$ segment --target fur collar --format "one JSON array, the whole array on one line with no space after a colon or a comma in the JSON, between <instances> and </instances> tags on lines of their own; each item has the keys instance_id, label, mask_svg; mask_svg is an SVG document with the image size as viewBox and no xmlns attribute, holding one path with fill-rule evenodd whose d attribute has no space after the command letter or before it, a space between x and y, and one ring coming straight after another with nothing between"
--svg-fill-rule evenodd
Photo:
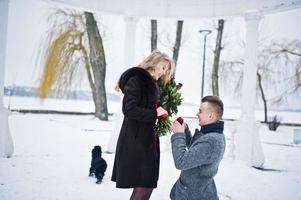
<instances>
[{"instance_id":1,"label":"fur collar","mask_svg":"<svg viewBox=\"0 0 301 200\"><path fill-rule=\"evenodd\" d=\"M222 134L224 129L224 123L223 121L219 121L215 123L202 126L201 127L201 132L204 134L212 132L214 132Z\"/></svg>"},{"instance_id":2,"label":"fur collar","mask_svg":"<svg viewBox=\"0 0 301 200\"><path fill-rule=\"evenodd\" d=\"M129 79L135 76L139 77L141 80L143 84L143 85L148 86L152 86L156 88L155 80L152 77L149 73L149 72L142 68L138 67L132 67L125 71L121 76L119 80L119 86L121 90L122 91L123 91L125 86Z\"/></svg>"}]
</instances>

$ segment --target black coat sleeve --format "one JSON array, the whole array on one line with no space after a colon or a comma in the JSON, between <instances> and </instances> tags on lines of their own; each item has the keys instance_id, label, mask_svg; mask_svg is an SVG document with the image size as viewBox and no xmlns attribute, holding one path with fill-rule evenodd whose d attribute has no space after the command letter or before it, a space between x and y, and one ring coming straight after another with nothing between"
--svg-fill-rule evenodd
<instances>
[{"instance_id":1,"label":"black coat sleeve","mask_svg":"<svg viewBox=\"0 0 301 200\"><path fill-rule=\"evenodd\" d=\"M127 82L123 90L124 94L122 110L125 117L139 121L153 123L155 123L157 117L157 113L156 109L144 108L140 106L141 102L138 102L142 100L141 96L142 92L141 93L142 88L141 86L142 84L138 77L132 77Z\"/></svg>"}]
</instances>

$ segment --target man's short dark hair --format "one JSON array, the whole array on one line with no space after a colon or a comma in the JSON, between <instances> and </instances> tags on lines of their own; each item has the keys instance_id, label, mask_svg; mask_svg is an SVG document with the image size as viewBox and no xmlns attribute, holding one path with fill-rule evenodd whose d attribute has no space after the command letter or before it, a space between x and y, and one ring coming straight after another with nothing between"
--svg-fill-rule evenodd
<instances>
[{"instance_id":1,"label":"man's short dark hair","mask_svg":"<svg viewBox=\"0 0 301 200\"><path fill-rule=\"evenodd\" d=\"M222 117L224 109L223 103L219 97L217 96L207 96L203 97L201 101L202 103L207 102L208 102L213 110L217 115L219 119Z\"/></svg>"}]
</instances>

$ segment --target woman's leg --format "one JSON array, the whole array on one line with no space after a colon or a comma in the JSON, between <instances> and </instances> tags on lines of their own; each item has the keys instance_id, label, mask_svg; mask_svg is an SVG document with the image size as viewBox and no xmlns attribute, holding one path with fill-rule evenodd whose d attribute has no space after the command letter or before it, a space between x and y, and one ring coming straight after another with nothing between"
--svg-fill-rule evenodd
<instances>
[{"instance_id":1,"label":"woman's leg","mask_svg":"<svg viewBox=\"0 0 301 200\"><path fill-rule=\"evenodd\" d=\"M135 187L137 188L134 188L132 194L130 198L130 200L149 200L150 197L153 190L153 188Z\"/></svg>"}]
</instances>

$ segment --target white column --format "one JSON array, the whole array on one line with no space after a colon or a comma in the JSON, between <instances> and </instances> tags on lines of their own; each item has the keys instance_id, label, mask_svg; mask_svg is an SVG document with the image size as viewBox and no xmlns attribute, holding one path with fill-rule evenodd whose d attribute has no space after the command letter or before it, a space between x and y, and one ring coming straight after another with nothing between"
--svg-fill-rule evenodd
<instances>
[{"instance_id":1,"label":"white column","mask_svg":"<svg viewBox=\"0 0 301 200\"><path fill-rule=\"evenodd\" d=\"M124 18L126 26L125 36L124 53L124 69L131 68L129 67L134 67L135 52L136 34L136 25L138 21L138 19L134 17L130 16L125 16Z\"/></svg>"},{"instance_id":2,"label":"white column","mask_svg":"<svg viewBox=\"0 0 301 200\"><path fill-rule=\"evenodd\" d=\"M124 18L126 26L125 27L125 35L124 42L125 40L124 47L124 65L122 66L120 71L124 72L127 68L134 67L135 52L136 32L136 26L138 19L130 16L125 16ZM117 141L120 129L121 129L123 119L122 108L122 100L123 96L120 90L119 94L120 98L119 107L117 111L114 115L116 120L114 128L110 139L108 143L107 150L108 153L112 153L115 152L116 148Z\"/></svg>"},{"instance_id":3,"label":"white column","mask_svg":"<svg viewBox=\"0 0 301 200\"><path fill-rule=\"evenodd\" d=\"M241 107L241 115L238 123L236 139L236 158L246 161L248 165L257 167L261 167L264 162L264 156L258 132L258 126L255 121L255 114L256 92L257 77L256 75L258 60L258 29L259 23L263 16L260 12L256 11L251 11L246 13L244 17L246 25L246 41L245 58L243 78L242 96Z\"/></svg>"},{"instance_id":4,"label":"white column","mask_svg":"<svg viewBox=\"0 0 301 200\"><path fill-rule=\"evenodd\" d=\"M9 110L5 109L3 105L4 87L5 65L6 50L7 32L8 16L9 4L9 0L0 0L0 156L4 156L9 157L13 155L14 149L12 138L9 130L8 121Z\"/></svg>"}]
</instances>

